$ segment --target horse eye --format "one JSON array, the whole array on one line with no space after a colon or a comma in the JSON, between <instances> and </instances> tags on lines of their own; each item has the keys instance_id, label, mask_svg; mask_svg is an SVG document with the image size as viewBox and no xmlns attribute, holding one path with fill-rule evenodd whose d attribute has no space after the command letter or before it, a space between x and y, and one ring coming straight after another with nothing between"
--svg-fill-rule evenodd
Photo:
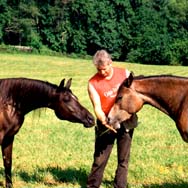
<instances>
[{"instance_id":1,"label":"horse eye","mask_svg":"<svg viewBox=\"0 0 188 188\"><path fill-rule=\"evenodd\" d=\"M65 102L69 102L70 100L70 96L68 95L64 95L63 98L64 103Z\"/></svg>"},{"instance_id":2,"label":"horse eye","mask_svg":"<svg viewBox=\"0 0 188 188\"><path fill-rule=\"evenodd\" d=\"M122 96L118 96L116 100L117 101L121 100L123 97Z\"/></svg>"}]
</instances>

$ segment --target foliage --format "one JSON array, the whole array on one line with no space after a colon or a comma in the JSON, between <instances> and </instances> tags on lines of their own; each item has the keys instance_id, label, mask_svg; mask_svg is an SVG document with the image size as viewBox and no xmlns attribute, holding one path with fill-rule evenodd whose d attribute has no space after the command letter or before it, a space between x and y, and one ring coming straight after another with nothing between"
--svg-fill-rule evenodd
<instances>
[{"instance_id":1,"label":"foliage","mask_svg":"<svg viewBox=\"0 0 188 188\"><path fill-rule=\"evenodd\" d=\"M28 1L24 0L15 1L3 0L0 3L0 43L15 45L31 46L39 51L45 46L51 50L58 52L70 54L88 55L92 55L99 49L105 49L109 51L115 60L126 60L132 62L137 62L146 64L171 65L177 64L182 65L188 65L188 46L186 45L188 42L188 5L187 0L131 0L127 1L121 0L103 0L99 1L83 0L51 0L47 1L37 0Z\"/></svg>"}]
</instances>

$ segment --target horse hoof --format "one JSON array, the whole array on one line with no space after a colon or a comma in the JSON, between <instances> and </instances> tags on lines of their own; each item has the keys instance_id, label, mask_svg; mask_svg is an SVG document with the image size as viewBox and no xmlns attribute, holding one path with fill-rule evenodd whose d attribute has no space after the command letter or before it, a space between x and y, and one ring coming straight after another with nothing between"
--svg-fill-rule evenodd
<instances>
[{"instance_id":1,"label":"horse hoof","mask_svg":"<svg viewBox=\"0 0 188 188\"><path fill-rule=\"evenodd\" d=\"M12 183L7 183L6 186L6 188L13 188L13 187Z\"/></svg>"}]
</instances>

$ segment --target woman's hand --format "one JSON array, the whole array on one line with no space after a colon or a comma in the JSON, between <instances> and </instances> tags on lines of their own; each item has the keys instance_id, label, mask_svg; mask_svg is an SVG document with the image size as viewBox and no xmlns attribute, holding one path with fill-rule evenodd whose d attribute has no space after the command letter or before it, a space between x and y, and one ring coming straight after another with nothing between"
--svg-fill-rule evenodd
<instances>
[{"instance_id":1,"label":"woman's hand","mask_svg":"<svg viewBox=\"0 0 188 188\"><path fill-rule=\"evenodd\" d=\"M106 126L105 127L109 129L115 133L117 133L117 132L113 127L106 123L102 125Z\"/></svg>"}]
</instances>

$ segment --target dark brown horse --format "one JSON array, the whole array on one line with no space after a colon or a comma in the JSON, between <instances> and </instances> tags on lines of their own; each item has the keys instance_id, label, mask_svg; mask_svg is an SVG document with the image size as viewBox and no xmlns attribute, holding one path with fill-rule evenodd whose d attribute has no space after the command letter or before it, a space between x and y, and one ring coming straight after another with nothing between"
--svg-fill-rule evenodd
<instances>
[{"instance_id":1,"label":"dark brown horse","mask_svg":"<svg viewBox=\"0 0 188 188\"><path fill-rule=\"evenodd\" d=\"M55 113L58 118L62 120L67 120L73 122L82 123L86 127L90 127L94 125L94 118L90 112L80 104L77 98L70 89L71 83L71 79L68 80L64 87L64 78L61 82L59 86L46 82L38 80L23 78L10 78L8 79L0 79L0 144L2 148L2 152L5 170L6 183L6 187L8 188L12 187L11 173L12 159L12 149L14 137L19 130L24 121L24 116L29 112L38 108L44 107L52 109Z\"/></svg>"},{"instance_id":2,"label":"dark brown horse","mask_svg":"<svg viewBox=\"0 0 188 188\"><path fill-rule=\"evenodd\" d=\"M140 77L134 77L130 74L129 78L125 80L119 89L116 101L109 114L108 118L111 125L115 125L130 118L132 114L136 113L142 108L144 104L148 104L160 110L166 114L174 120L181 136L184 141L188 143L188 78L168 75L149 76L147 77L144 76Z\"/></svg>"}]
</instances>

